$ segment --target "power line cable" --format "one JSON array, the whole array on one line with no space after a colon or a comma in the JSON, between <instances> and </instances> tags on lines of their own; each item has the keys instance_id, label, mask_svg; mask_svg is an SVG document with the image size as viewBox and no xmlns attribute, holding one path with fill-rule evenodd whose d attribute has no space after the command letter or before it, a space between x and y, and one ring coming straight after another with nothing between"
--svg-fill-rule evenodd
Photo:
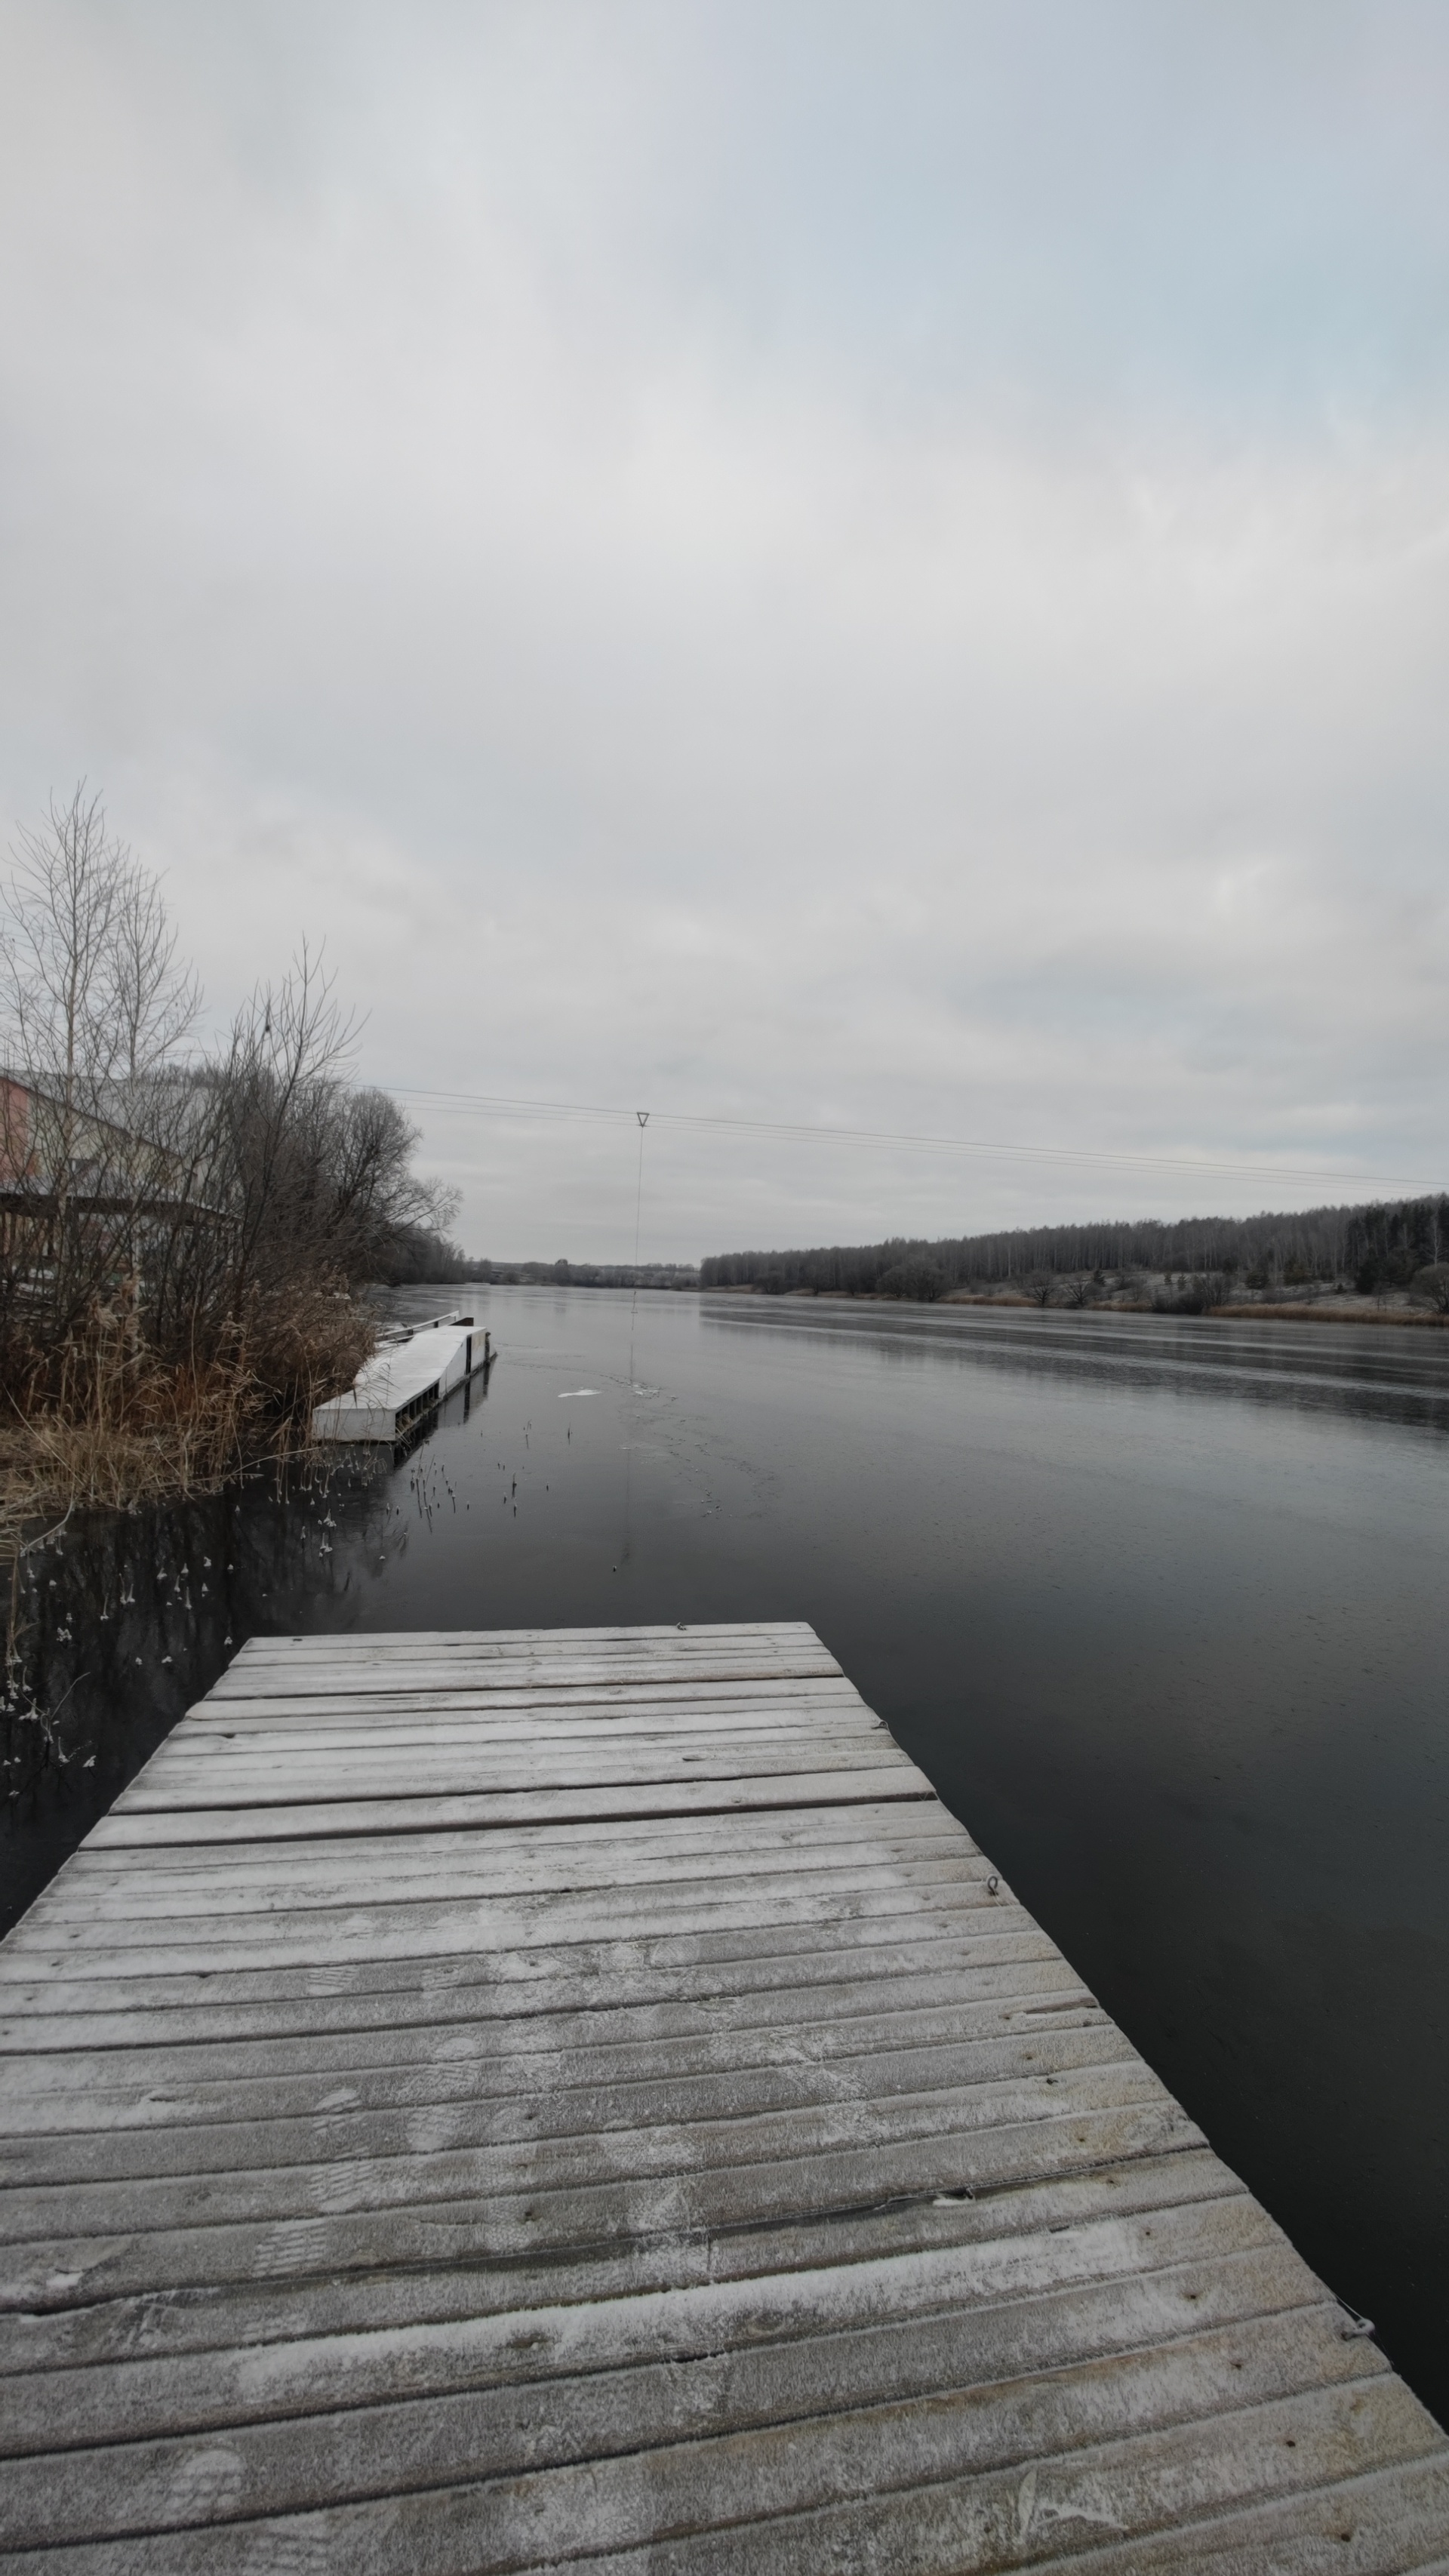
<instances>
[{"instance_id":1,"label":"power line cable","mask_svg":"<svg viewBox=\"0 0 1449 2576\"><path fill-rule=\"evenodd\" d=\"M1303 1184L1350 1181L1374 1191L1394 1185L1415 1190L1433 1186L1420 1177L1205 1158L1176 1157L1034 1145L793 1121L769 1121L657 1110L643 1115L656 1123L680 1129L803 1142L827 1141L843 1144L986 1156L1004 1160L1076 1164L1093 1167L1268 1180L1285 1180ZM642 1113L602 1105L545 1101L427 1089L412 1085L379 1085L398 1101L562 1121L578 1119L618 1123L633 1117L641 1122L641 1187L642 1191Z\"/></svg>"}]
</instances>

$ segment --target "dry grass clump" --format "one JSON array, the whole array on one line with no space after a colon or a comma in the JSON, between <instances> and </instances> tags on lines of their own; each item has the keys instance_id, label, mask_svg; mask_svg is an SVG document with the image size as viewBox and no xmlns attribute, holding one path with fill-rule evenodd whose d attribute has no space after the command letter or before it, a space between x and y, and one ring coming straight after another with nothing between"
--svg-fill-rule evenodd
<instances>
[{"instance_id":1,"label":"dry grass clump","mask_svg":"<svg viewBox=\"0 0 1449 2576\"><path fill-rule=\"evenodd\" d=\"M295 1453L309 1443L313 1406L351 1383L376 1343L374 1323L343 1291L310 1282L293 1293L250 1300L244 1320L225 1329L209 1352L163 1358L140 1343L126 1321L99 1309L59 1353L9 1353L7 1419L0 1421L0 1553L12 1554L36 1525L91 1507L121 1509L146 1501L211 1492L251 1463Z\"/></svg>"},{"instance_id":2,"label":"dry grass clump","mask_svg":"<svg viewBox=\"0 0 1449 2576\"><path fill-rule=\"evenodd\" d=\"M349 1386L378 1343L375 1319L334 1279L305 1279L286 1289L255 1295L248 1303L239 1341L247 1363L271 1418L308 1424L315 1405Z\"/></svg>"}]
</instances>

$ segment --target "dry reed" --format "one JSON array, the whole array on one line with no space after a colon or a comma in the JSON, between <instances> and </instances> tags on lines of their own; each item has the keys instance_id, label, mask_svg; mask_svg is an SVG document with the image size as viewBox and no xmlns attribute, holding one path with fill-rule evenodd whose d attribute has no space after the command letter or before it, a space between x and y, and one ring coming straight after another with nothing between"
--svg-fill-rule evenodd
<instances>
[{"instance_id":1,"label":"dry reed","mask_svg":"<svg viewBox=\"0 0 1449 2576\"><path fill-rule=\"evenodd\" d=\"M307 1448L314 1405L349 1384L376 1342L369 1316L333 1287L310 1285L287 1296L255 1300L210 1352L167 1361L139 1344L129 1319L97 1308L86 1331L31 1371L12 1371L7 1420L0 1422L0 1556L13 1556L44 1525L89 1509L121 1510L139 1503L213 1492L250 1465Z\"/></svg>"}]
</instances>

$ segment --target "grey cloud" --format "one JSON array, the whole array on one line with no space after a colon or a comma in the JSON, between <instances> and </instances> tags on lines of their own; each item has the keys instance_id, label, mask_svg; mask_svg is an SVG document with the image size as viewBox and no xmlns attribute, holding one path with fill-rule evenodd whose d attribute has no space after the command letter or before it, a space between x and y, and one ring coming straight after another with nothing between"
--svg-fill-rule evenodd
<instances>
[{"instance_id":1,"label":"grey cloud","mask_svg":"<svg viewBox=\"0 0 1449 2576\"><path fill-rule=\"evenodd\" d=\"M1437 12L1328 9L1311 80L1302 12L1094 12L1095 54L1070 7L829 14L699 10L593 10L11 9L3 167L0 793L22 819L82 769L105 784L116 823L159 865L219 1012L308 931L370 1014L363 1069L418 1086L1435 1175L1443 1122L1445 564L1449 506L1442 400L1423 320L1443 279L1432 115L1447 54ZM1060 1209L1201 1204L1196 1183L661 1135L646 1220L660 1256L745 1238L985 1223ZM468 1193L464 1232L477 1245L613 1255L632 1244L629 1137L433 1114L428 1149ZM1296 1194L1243 1182L1234 1203Z\"/></svg>"}]
</instances>

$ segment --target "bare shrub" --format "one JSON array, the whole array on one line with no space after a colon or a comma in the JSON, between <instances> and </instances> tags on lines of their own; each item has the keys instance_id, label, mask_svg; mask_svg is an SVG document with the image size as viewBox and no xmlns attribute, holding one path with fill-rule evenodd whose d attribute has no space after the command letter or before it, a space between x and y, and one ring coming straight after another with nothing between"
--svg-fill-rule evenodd
<instances>
[{"instance_id":1,"label":"bare shrub","mask_svg":"<svg viewBox=\"0 0 1449 2576\"><path fill-rule=\"evenodd\" d=\"M418 1136L388 1094L350 1087L344 1078L355 1031L338 1009L330 979L304 948L291 973L279 984L260 987L239 1013L224 1051L195 1074L189 1110L196 1188L224 1221L178 1240L164 1298L168 1329L194 1336L244 1321L255 1335L255 1316L300 1295L353 1289L385 1267L394 1242L421 1226L439 1231L454 1214L457 1196L415 1175L411 1162ZM310 1310L320 1321L326 1309L314 1300Z\"/></svg>"},{"instance_id":2,"label":"bare shrub","mask_svg":"<svg viewBox=\"0 0 1449 2576\"><path fill-rule=\"evenodd\" d=\"M1220 1274L1197 1274L1182 1277L1175 1288L1169 1284L1153 1292L1152 1303L1154 1312L1199 1315L1209 1312L1223 1303L1228 1293L1228 1281Z\"/></svg>"},{"instance_id":3,"label":"bare shrub","mask_svg":"<svg viewBox=\"0 0 1449 2576\"><path fill-rule=\"evenodd\" d=\"M918 1302L936 1302L943 1294L947 1284L944 1273L937 1264L927 1260L917 1259L894 1264L880 1276L877 1292L887 1297Z\"/></svg>"},{"instance_id":4,"label":"bare shrub","mask_svg":"<svg viewBox=\"0 0 1449 2576\"><path fill-rule=\"evenodd\" d=\"M348 1082L355 1026L342 1014L320 960L304 949L282 982L257 987L216 1056L188 1065L179 1055L200 1006L196 985L181 969L157 883L108 832L102 806L82 788L35 833L21 833L0 927L0 1079L0 1463L7 1516L205 1486L253 1456L305 1436L315 1402L349 1383L375 1343L374 1323L353 1292L386 1268L396 1246L442 1232L457 1198L412 1170L417 1134L387 1094Z\"/></svg>"}]
</instances>

